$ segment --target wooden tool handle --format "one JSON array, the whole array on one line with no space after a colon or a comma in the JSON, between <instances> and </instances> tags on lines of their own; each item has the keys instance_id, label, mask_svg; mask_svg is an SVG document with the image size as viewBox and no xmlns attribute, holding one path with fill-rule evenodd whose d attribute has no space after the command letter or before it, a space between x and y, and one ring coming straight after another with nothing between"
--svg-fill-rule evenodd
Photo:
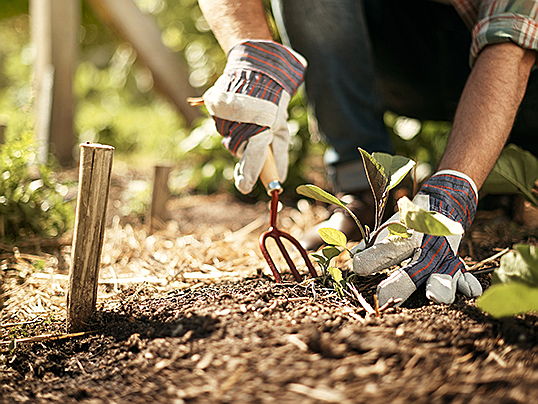
<instances>
[{"instance_id":1,"label":"wooden tool handle","mask_svg":"<svg viewBox=\"0 0 538 404\"><path fill-rule=\"evenodd\" d=\"M278 190L279 194L283 190L280 181L278 173L274 156L271 148L269 148L265 163L260 174L260 179L267 190L269 194L274 190Z\"/></svg>"},{"instance_id":2,"label":"wooden tool handle","mask_svg":"<svg viewBox=\"0 0 538 404\"><path fill-rule=\"evenodd\" d=\"M268 154L260 175L260 179L270 195L273 190L277 190L280 194L283 190L279 178L274 156L270 147L268 153ZM188 97L187 102L192 106L199 106L204 105L204 101L202 97Z\"/></svg>"}]
</instances>

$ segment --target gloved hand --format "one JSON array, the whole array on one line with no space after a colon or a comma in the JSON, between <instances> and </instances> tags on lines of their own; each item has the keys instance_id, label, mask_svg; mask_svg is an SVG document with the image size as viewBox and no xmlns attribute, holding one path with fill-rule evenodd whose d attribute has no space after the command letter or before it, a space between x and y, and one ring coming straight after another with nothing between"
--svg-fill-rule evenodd
<instances>
[{"instance_id":1,"label":"gloved hand","mask_svg":"<svg viewBox=\"0 0 538 404\"><path fill-rule=\"evenodd\" d=\"M380 306L384 304L391 298L402 298L401 304L420 286L426 282L426 296L435 302L449 304L454 302L456 289L468 297L475 297L482 294L482 287L476 278L465 270L465 266L461 258L456 255L462 236L456 235L441 237L415 232L407 239L384 238L388 232L379 236L373 246L353 256L353 270L360 275L367 275L399 263L412 256L411 262L406 266L399 269L378 285L377 292ZM477 192L475 183L465 174L450 170L444 170L437 173L424 183L413 202L424 209L437 212L461 224L465 231L469 228L475 215L477 203ZM391 221L398 220L398 213L388 220Z\"/></svg>"},{"instance_id":2,"label":"gloved hand","mask_svg":"<svg viewBox=\"0 0 538 404\"><path fill-rule=\"evenodd\" d=\"M291 97L302 82L307 62L301 55L282 45L271 41L246 41L236 45L230 50L224 73L203 96L204 102L209 112L214 118L217 130L224 137L223 144L231 153L241 157L234 170L235 185L243 194L251 191L264 165L268 150L268 145L272 147L278 173L282 183L287 176L288 162L289 133L287 125L287 108Z\"/></svg>"}]
</instances>

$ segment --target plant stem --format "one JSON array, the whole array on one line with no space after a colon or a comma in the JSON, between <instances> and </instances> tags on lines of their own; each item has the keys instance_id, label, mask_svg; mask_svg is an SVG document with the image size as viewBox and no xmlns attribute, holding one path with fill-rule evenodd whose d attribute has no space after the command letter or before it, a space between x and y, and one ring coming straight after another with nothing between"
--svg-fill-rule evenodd
<instances>
[{"instance_id":1,"label":"plant stem","mask_svg":"<svg viewBox=\"0 0 538 404\"><path fill-rule=\"evenodd\" d=\"M372 246L382 230L383 230L392 224L402 224L398 221L391 221L385 223L375 230L366 244L366 248L368 248Z\"/></svg>"},{"instance_id":2,"label":"plant stem","mask_svg":"<svg viewBox=\"0 0 538 404\"><path fill-rule=\"evenodd\" d=\"M350 215L354 220L358 227L361 233L362 237L365 241L366 244L368 244L369 238L366 234L363 226L361 223L355 215L350 209L345 206L343 206Z\"/></svg>"}]
</instances>

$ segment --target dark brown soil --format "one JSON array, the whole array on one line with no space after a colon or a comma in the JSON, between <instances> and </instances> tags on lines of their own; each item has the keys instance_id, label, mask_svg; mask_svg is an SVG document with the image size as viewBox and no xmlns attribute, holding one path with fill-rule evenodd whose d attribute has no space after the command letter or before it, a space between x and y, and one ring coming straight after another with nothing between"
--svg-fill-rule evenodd
<instances>
[{"instance_id":1,"label":"dark brown soil","mask_svg":"<svg viewBox=\"0 0 538 404\"><path fill-rule=\"evenodd\" d=\"M420 289L402 308L391 308L379 317L367 316L360 306L341 299L332 291L323 288L321 282L276 284L268 278L250 278L209 284L196 284L189 289L174 291L156 298L155 294L139 288L124 291L119 307L111 303L100 308L91 335L57 341L20 343L16 346L0 346L0 403L90 403L279 402L389 403L398 402L533 403L538 395L538 317L529 315L501 321L490 318L476 308L474 301L458 296L455 304L449 306L430 304ZM492 249L510 246L514 240L537 240L527 233L516 234L520 229L486 213L486 224L480 224L480 215L474 230L462 246L463 254L479 260L491 255ZM256 218L256 211L209 197L206 202L223 204L225 216L207 216L195 206L182 208L180 219L193 226L205 220L213 226L236 227ZM43 323L17 327L17 336L65 332L62 323ZM371 301L375 286L385 275L362 278L358 284L365 297ZM489 285L490 273L478 276L484 287Z\"/></svg>"},{"instance_id":2,"label":"dark brown soil","mask_svg":"<svg viewBox=\"0 0 538 404\"><path fill-rule=\"evenodd\" d=\"M78 339L21 345L12 352L4 352L8 365L0 376L0 402L86 402L90 403L129 402L343 402L534 402L538 392L538 317L532 316L500 322L485 316L469 301L459 298L453 306L427 304L420 289L406 307L391 309L380 318L372 317L363 319L364 313L317 286L278 285L268 279L248 279L238 282L217 284L170 294L158 299L145 299L141 296L125 296L125 304L116 311L99 311L95 334Z\"/></svg>"}]
</instances>

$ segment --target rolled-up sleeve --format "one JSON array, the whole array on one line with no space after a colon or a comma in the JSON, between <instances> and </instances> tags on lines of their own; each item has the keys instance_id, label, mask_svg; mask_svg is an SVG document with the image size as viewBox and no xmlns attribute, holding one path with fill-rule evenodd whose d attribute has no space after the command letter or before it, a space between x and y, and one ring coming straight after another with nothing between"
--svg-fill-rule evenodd
<instances>
[{"instance_id":1,"label":"rolled-up sleeve","mask_svg":"<svg viewBox=\"0 0 538 404\"><path fill-rule=\"evenodd\" d=\"M470 53L470 64L473 65L480 51L487 45L508 42L512 42L525 49L538 50L538 0L454 0L453 4L465 22L472 30L473 38Z\"/></svg>"}]
</instances>

